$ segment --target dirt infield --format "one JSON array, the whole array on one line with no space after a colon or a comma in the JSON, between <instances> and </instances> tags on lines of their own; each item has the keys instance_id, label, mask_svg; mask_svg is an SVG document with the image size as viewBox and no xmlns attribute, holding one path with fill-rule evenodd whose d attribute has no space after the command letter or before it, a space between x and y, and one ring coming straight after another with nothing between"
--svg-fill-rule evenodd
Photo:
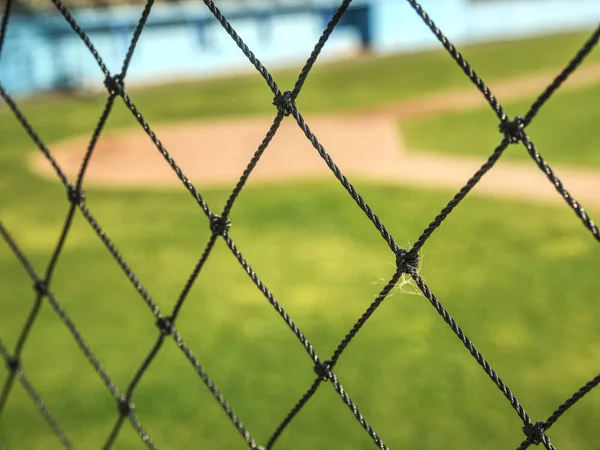
<instances>
[{"instance_id":1,"label":"dirt infield","mask_svg":"<svg viewBox=\"0 0 600 450\"><path fill-rule=\"evenodd\" d=\"M195 185L232 187L239 178L272 123L271 117L240 120L211 121L163 126L159 125L154 128L156 134L185 174ZM86 175L86 184L98 186L179 186L180 182L171 168L142 129L135 129L104 137L99 140ZM390 159L397 159L395 152L398 146L395 125L392 119L320 117L312 120L310 126L336 162L348 173L367 173L380 171ZM330 171L292 118L283 122L264 155L251 176L252 181L275 181L326 176ZM76 176L87 142L86 138L59 144L53 151L58 163L70 177ZM35 172L53 176L48 170L48 162L41 158L36 158L32 161Z\"/></svg>"},{"instance_id":2,"label":"dirt infield","mask_svg":"<svg viewBox=\"0 0 600 450\"><path fill-rule=\"evenodd\" d=\"M462 110L480 106L484 101L480 93L470 87L466 89L376 110L350 115L307 117L307 123L344 174L352 180L356 178L384 181L407 185L458 190L483 163L486 155L476 159L441 156L406 148L396 124L403 118ZM272 117L184 123L174 125L154 125L153 130L189 179L199 188L214 186L233 188L272 123ZM140 187L164 188L181 187L181 182L141 128L102 136L96 147L86 175L86 185L107 188ZM300 179L333 177L329 169L295 122L290 116L283 123L250 178L250 184ZM552 202L562 201L554 188L532 162L516 163L501 160L482 180L474 190L474 194L501 196ZM585 205L600 205L600 173L552 166L573 195ZM71 180L75 179L88 143L85 138L63 142L50 148L58 163ZM538 94L554 75L541 74L492 86L502 100ZM594 83L600 77L600 65L580 68L562 89ZM29 164L34 172L47 178L56 178L42 154L36 154Z\"/></svg>"}]
</instances>

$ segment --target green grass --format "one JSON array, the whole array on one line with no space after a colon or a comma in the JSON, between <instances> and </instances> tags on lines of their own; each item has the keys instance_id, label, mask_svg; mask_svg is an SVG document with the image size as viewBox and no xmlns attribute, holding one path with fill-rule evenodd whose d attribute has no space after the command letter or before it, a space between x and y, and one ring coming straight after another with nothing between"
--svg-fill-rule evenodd
<instances>
[{"instance_id":1,"label":"green grass","mask_svg":"<svg viewBox=\"0 0 600 450\"><path fill-rule=\"evenodd\" d=\"M600 166L600 133L597 125L600 121L600 111L597 100L600 96L600 83L583 88L564 92L559 91L542 108L527 130L537 149L550 164L557 163L585 166ZM491 108L479 108L471 111L436 116L411 119L403 122L400 126L408 147L416 151L486 157L500 142L502 137L498 129L498 120ZM518 115L524 116L533 102L533 98L504 105L510 117ZM526 148L520 145L507 151L504 158L511 160L531 160Z\"/></svg>"},{"instance_id":2,"label":"green grass","mask_svg":"<svg viewBox=\"0 0 600 450\"><path fill-rule=\"evenodd\" d=\"M425 247L421 273L444 304L536 419L543 418L595 373L600 352L595 270L600 258L588 233L566 208L548 208L469 198ZM336 372L363 413L391 448L436 449L451 441L463 448L505 449L517 445L521 438L518 418L511 407L423 297L398 292L390 297L349 347ZM245 256L322 356L326 359L393 272L393 257L375 230L333 179L330 183L297 185L275 189L249 188L233 211L231 234ZM187 342L257 439L262 443L312 381L312 364L301 346L220 242L185 304L178 325ZM78 216L55 275L53 290L117 384L124 388L158 336L152 315L84 220ZM169 312L207 238L207 222L184 193L89 193L89 207L163 310ZM48 405L79 448L96 448L114 421L117 408L59 320L45 304L25 350L24 367ZM173 342L168 342L135 393L138 415L161 448L244 448L242 441ZM281 448L370 448L368 438L327 384L282 437ZM401 245L409 245L450 195L358 183L361 190ZM42 191L35 208L15 208L2 218L39 269L47 261L66 206ZM30 282L6 247L0 254L0 282L3 288L2 338L12 346L34 298ZM17 386L0 425L0 434L8 448L55 448L47 428L38 420L32 403ZM566 448L593 449L599 396L596 391L566 415L550 432L555 444ZM133 432L122 435L117 448L137 448ZM223 192L211 192L207 197L213 206L222 203Z\"/></svg>"},{"instance_id":3,"label":"green grass","mask_svg":"<svg viewBox=\"0 0 600 450\"><path fill-rule=\"evenodd\" d=\"M553 207L478 199L476 190L425 244L421 273L438 297L526 407L533 420L543 419L597 372L600 344L596 273L600 257L588 232L565 205ZM500 449L516 447L523 438L516 413L428 302L420 296L397 292L385 301L347 349L335 372L366 418L392 449L473 448ZM394 258L376 231L333 177L326 182L258 187L251 180L232 211L232 237L253 267L325 360L393 273ZM312 363L300 344L225 247L219 242L184 305L176 325L195 354L256 439L263 444L313 380ZM78 214L55 273L51 288L117 385L124 390L158 336L153 316L85 220ZM166 315L170 312L207 240L209 224L187 192L88 190L86 204ZM62 323L46 302L24 350L23 368L77 448L97 448L115 423L117 411L114 402ZM138 415L160 448L244 448L245 444L173 341L167 341L133 397ZM309 111L354 107L417 96L424 91L462 86L465 77L439 52L336 65L310 76L304 100ZM41 275L48 262L68 207L63 187L34 178L25 169L25 157L35 150L26 134L5 109L0 114L0 217ZM270 107L253 77L133 92L132 97L152 122L221 114L239 114L268 112ZM330 385L324 385L282 436L278 448L351 449L373 448L373 444ZM454 193L425 191L357 182L359 190L402 246L409 246ZM513 44L469 47L464 52L481 70L499 78L543 67L552 68L567 58L582 39L581 35ZM49 99L22 103L24 112L46 143L75 134L90 133L103 106L97 100ZM0 245L0 338L12 349L34 299L31 282L6 245ZM0 423L0 438L7 448L52 449L60 447L21 387L16 384ZM596 449L600 395L596 390L563 416L549 433L558 448ZM115 449L144 448L126 423ZM135 123L120 104L107 124L110 130ZM203 191L211 208L218 212L226 199L226 191ZM423 72L448 69L448 77L422 78ZM551 54L537 50L549 42L556 47ZM342 71L350 84L333 83ZM0 384L8 373L0 364ZM362 88L347 96L348 85Z\"/></svg>"}]
</instances>

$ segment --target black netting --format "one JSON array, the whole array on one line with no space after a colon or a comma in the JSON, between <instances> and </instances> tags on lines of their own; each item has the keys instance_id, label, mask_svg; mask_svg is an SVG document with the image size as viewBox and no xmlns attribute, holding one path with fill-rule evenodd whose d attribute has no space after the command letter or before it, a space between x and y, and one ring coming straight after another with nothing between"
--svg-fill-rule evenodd
<instances>
[{"instance_id":1,"label":"black netting","mask_svg":"<svg viewBox=\"0 0 600 450\"><path fill-rule=\"evenodd\" d=\"M387 446L362 414L334 372L335 366L349 344L404 274L410 276L424 295L508 401L522 421L525 439L517 448L522 449L541 444L547 449L555 449L546 433L565 411L600 383L600 374L592 379L554 411L547 420L534 423L519 401L432 292L417 272L420 250L431 235L480 180L497 162L511 144L522 144L535 162L596 240L600 241L598 228L579 202L572 197L541 155L527 134L527 128L544 104L576 69L600 40L600 25L572 59L523 116L509 118L498 100L475 71L415 0L407 0L416 12L484 97L498 117L500 134L499 144L485 162L426 228L410 249L400 248L379 218L340 170L308 126L296 104L304 83L326 42L352 1L344 0L334 13L302 70L292 91L281 92L275 80L235 31L226 18L211 0L203 0L206 6L264 79L274 96L266 100L273 103L276 113L273 123L220 212L211 208L170 155L127 93L125 82L129 65L137 43L151 11L154 1L148 0L135 30L120 72L116 74L110 73L93 44L61 0L50 0L91 52L104 76L107 95L105 107L98 121L76 180L69 180L12 98L0 83L0 94L35 143L48 159L66 190L65 197L70 205L61 236L43 276L37 273L1 221L0 234L29 274L36 300L19 336L14 350L10 352L0 338L0 353L10 372L0 394L0 414L5 406L15 380L19 380L64 447L74 448L26 376L20 362L23 347L35 322L42 302L47 301L63 322L115 400L116 422L102 448L111 448L124 424L128 420L149 448L157 448L136 416L132 400L135 389L165 342L171 338L189 361L250 448L271 448L288 425L322 385L330 383L377 446L384 450ZM379 232L394 254L396 269L392 277L328 359L322 358L240 252L229 231L229 215L235 201L284 119L289 116L295 121L334 175ZM257 443L189 348L176 326L180 310L218 239L223 240L254 283L296 336L314 363L315 380L262 446ZM182 291L172 311L162 312L87 207L83 188L86 169L99 137L116 101L123 101L205 214L211 237ZM156 318L157 338L129 385L120 391L102 366L52 291L52 277L74 216L79 213L85 218L109 251ZM4 9L0 31L0 53L11 14L12 1L8 0Z\"/></svg>"}]
</instances>

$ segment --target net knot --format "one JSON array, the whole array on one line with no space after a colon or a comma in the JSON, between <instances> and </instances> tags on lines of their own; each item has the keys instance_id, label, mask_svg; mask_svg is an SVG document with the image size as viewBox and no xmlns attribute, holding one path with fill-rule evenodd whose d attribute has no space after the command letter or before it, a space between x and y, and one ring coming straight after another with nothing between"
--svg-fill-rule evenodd
<instances>
[{"instance_id":1,"label":"net knot","mask_svg":"<svg viewBox=\"0 0 600 450\"><path fill-rule=\"evenodd\" d=\"M41 296L46 296L48 292L46 282L43 280L37 280L33 285L33 287L36 293Z\"/></svg>"},{"instance_id":2,"label":"net knot","mask_svg":"<svg viewBox=\"0 0 600 450\"><path fill-rule=\"evenodd\" d=\"M159 317L157 320L156 324L160 330L162 334L167 335L171 334L172 330L173 323L171 317Z\"/></svg>"},{"instance_id":3,"label":"net knot","mask_svg":"<svg viewBox=\"0 0 600 450\"><path fill-rule=\"evenodd\" d=\"M322 363L318 362L316 363L314 367L314 372L322 379L320 380L326 381L330 379L331 377L331 362L328 360Z\"/></svg>"},{"instance_id":4,"label":"net knot","mask_svg":"<svg viewBox=\"0 0 600 450\"><path fill-rule=\"evenodd\" d=\"M418 253L414 253L405 249L399 249L396 253L396 265L398 270L402 273L409 273L413 270L416 270L418 267L420 259Z\"/></svg>"},{"instance_id":5,"label":"net knot","mask_svg":"<svg viewBox=\"0 0 600 450\"><path fill-rule=\"evenodd\" d=\"M275 96L273 101L273 105L276 106L279 113L285 116L289 116L295 108L295 104L293 95L291 91L285 91L283 94L279 92Z\"/></svg>"},{"instance_id":6,"label":"net knot","mask_svg":"<svg viewBox=\"0 0 600 450\"><path fill-rule=\"evenodd\" d=\"M82 205L85 200L85 195L84 191L80 190L73 186L69 185L67 189L67 197L70 203L74 204L75 205Z\"/></svg>"},{"instance_id":7,"label":"net knot","mask_svg":"<svg viewBox=\"0 0 600 450\"><path fill-rule=\"evenodd\" d=\"M118 403L118 407L119 411L123 416L128 415L130 411L134 409L134 404L129 402L128 401L126 397L122 396L119 400Z\"/></svg>"},{"instance_id":8,"label":"net knot","mask_svg":"<svg viewBox=\"0 0 600 450\"><path fill-rule=\"evenodd\" d=\"M543 442L545 427L545 421L537 421L534 425L530 424L523 427L523 431L526 436L528 441L535 445L538 445Z\"/></svg>"},{"instance_id":9,"label":"net knot","mask_svg":"<svg viewBox=\"0 0 600 450\"><path fill-rule=\"evenodd\" d=\"M7 366L10 371L13 372L17 371L20 368L21 364L20 360L18 357L12 356L7 361Z\"/></svg>"},{"instance_id":10,"label":"net knot","mask_svg":"<svg viewBox=\"0 0 600 450\"><path fill-rule=\"evenodd\" d=\"M117 74L113 76L108 75L104 80L104 84L108 91L110 95L114 95L121 94L124 90L124 82L122 78L121 74Z\"/></svg>"},{"instance_id":11,"label":"net knot","mask_svg":"<svg viewBox=\"0 0 600 450\"><path fill-rule=\"evenodd\" d=\"M511 143L517 143L524 140L525 135L524 130L525 124L524 126L523 118L517 115L513 121L505 119L500 123L499 127L500 131L504 134L507 140Z\"/></svg>"},{"instance_id":12,"label":"net knot","mask_svg":"<svg viewBox=\"0 0 600 450\"><path fill-rule=\"evenodd\" d=\"M231 225L230 221L227 217L223 218L223 217L217 215L213 215L211 218L210 228L213 233L217 235L225 236Z\"/></svg>"}]
</instances>

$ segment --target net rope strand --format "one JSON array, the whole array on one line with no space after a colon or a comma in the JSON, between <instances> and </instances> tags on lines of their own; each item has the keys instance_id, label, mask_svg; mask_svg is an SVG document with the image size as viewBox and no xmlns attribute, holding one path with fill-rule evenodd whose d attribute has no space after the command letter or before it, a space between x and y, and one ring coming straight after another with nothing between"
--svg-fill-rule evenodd
<instances>
[{"instance_id":1,"label":"net rope strand","mask_svg":"<svg viewBox=\"0 0 600 450\"><path fill-rule=\"evenodd\" d=\"M87 48L103 75L107 98L91 137L75 182L70 182L46 145L1 83L0 94L20 124L45 157L66 189L67 211L62 229L42 279L1 221L0 235L33 282L34 302L12 352L0 341L0 353L9 373L0 390L0 419L16 378L20 381L40 413L64 448L75 448L25 374L21 356L42 304L46 300L68 329L84 355L103 382L115 401L116 421L102 445L104 449L113 448L126 418L148 448L158 448L136 416L133 401L136 386L151 367L153 361L170 337L222 408L250 449L272 449L295 417L323 385L330 383L361 426L380 450L388 448L345 389L334 371L335 366L362 327L383 303L402 275L408 275L514 409L520 420L525 438L516 449L524 450L533 445L541 445L548 450L556 448L545 433L569 409L600 384L600 374L592 378L555 410L546 421L533 422L522 404L449 313L417 272L420 251L434 232L499 160L510 145L521 143L536 164L598 242L600 237L597 226L584 208L569 192L536 147L526 130L538 113L583 62L600 41L600 24L564 68L537 98L523 117L508 118L500 102L473 68L417 1L406 0L476 88L480 91L499 120L500 142L489 157L424 230L410 249L401 249L376 214L333 160L311 129L296 105L304 84L330 36L350 6L352 0L343 0L333 14L299 74L292 91L282 92L272 75L247 45L213 1L203 0L203 3L265 81L269 89L275 114L273 121L225 203L220 214L215 214L160 140L126 91L125 82L129 66L155 1L148 0L134 29L119 74L111 74L90 38L61 0L50 0ZM296 122L323 161L388 245L396 260L396 267L385 286L342 340L328 360L322 360L313 346L243 255L230 233L230 213L237 199L283 122L287 118ZM175 326L176 319L182 313L189 292L198 278L216 243L221 238L239 264L276 312L296 336L310 358L316 378L274 430L264 446L259 445L204 369ZM207 218L211 235L181 291L170 314L164 315L131 267L88 208L83 190L85 173L117 98L121 99ZM116 386L57 299L51 288L52 276L70 232L71 223L78 212L84 217L150 310L157 327L157 338L123 393ZM6 0L0 25L0 59L10 21L12 0Z\"/></svg>"},{"instance_id":2,"label":"net rope strand","mask_svg":"<svg viewBox=\"0 0 600 450\"><path fill-rule=\"evenodd\" d=\"M42 398L37 392L21 368L16 367L16 377L17 377L43 417L63 446L64 447L70 450L74 448L68 438L46 406ZM18 360L11 356L10 352L1 339L0 340L0 354L8 366L18 364ZM4 448L0 441L0 449Z\"/></svg>"}]
</instances>

